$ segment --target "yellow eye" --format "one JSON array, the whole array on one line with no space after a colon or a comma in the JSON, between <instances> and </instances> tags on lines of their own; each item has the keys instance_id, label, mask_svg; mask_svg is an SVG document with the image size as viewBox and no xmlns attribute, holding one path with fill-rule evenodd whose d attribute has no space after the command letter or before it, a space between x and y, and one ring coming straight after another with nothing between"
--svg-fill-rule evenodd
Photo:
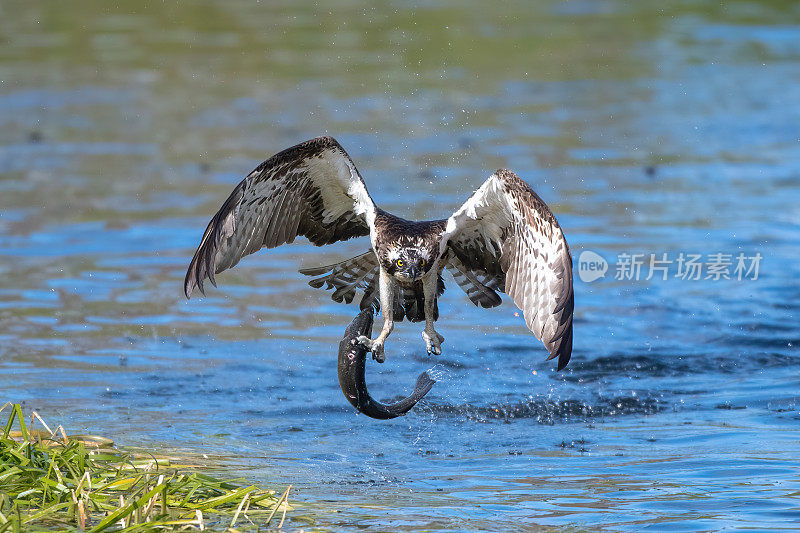
<instances>
[{"instance_id":1,"label":"yellow eye","mask_svg":"<svg viewBox=\"0 0 800 533\"><path fill-rule=\"evenodd\" d=\"M397 259L396 261L396 265L399 267L403 267L404 265L404 261L401 259Z\"/></svg>"},{"instance_id":2,"label":"yellow eye","mask_svg":"<svg viewBox=\"0 0 800 533\"><path fill-rule=\"evenodd\" d=\"M426 264L426 261L423 257L423 259L421 259L421 265L423 268Z\"/></svg>"}]
</instances>

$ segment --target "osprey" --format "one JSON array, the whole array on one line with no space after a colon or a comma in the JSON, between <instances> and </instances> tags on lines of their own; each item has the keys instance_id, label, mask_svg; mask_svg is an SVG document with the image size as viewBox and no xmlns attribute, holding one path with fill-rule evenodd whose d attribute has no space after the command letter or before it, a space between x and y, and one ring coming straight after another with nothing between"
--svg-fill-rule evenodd
<instances>
[{"instance_id":1,"label":"osprey","mask_svg":"<svg viewBox=\"0 0 800 533\"><path fill-rule=\"evenodd\" d=\"M211 220L189 266L183 289L188 299L196 287L204 293L203 282L207 278L216 286L215 275L236 265L240 259L264 247L272 248L303 236L318 246L369 234L372 249L362 254L330 266L300 270L304 274L316 277L310 283L311 287L333 289L333 301L351 303L358 290L362 293L360 308L383 312L383 328L375 340L360 335L358 341L382 362L384 342L398 320L426 321L422 334L428 353L441 354L442 336L433 329L438 316L437 298L445 291L441 273L447 268L475 306L490 308L502 303L498 291L507 293L524 315L526 325L550 352L549 360L557 357L559 371L571 359L573 310L572 258L562 231L550 209L529 186L511 170L499 169L448 219L416 222L402 219L376 207L354 163L337 141L330 137L319 137L291 147L266 160L241 181Z\"/></svg>"}]
</instances>

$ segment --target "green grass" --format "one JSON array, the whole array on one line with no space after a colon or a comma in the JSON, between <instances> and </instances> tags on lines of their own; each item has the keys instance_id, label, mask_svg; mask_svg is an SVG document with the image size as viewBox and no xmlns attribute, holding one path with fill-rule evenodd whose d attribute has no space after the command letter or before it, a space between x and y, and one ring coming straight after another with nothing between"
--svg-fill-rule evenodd
<instances>
[{"instance_id":1,"label":"green grass","mask_svg":"<svg viewBox=\"0 0 800 533\"><path fill-rule=\"evenodd\" d=\"M247 484L241 479L221 480L203 473L197 465L172 464L171 459L117 450L109 439L89 436L67 436L61 425L53 432L35 411L26 426L21 405L7 403L0 408L0 413L11 408L5 427L0 426L0 533L37 530L134 531L208 529L281 527L289 507L287 498L291 486L281 494ZM32 430L37 420L44 430ZM19 430L12 431L16 420Z\"/></svg>"}]
</instances>

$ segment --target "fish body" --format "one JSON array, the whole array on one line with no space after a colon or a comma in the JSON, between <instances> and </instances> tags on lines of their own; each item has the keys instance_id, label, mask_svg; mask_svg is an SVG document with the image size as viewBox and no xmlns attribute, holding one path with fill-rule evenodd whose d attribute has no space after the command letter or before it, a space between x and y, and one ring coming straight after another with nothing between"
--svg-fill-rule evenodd
<instances>
[{"instance_id":1,"label":"fish body","mask_svg":"<svg viewBox=\"0 0 800 533\"><path fill-rule=\"evenodd\" d=\"M369 336L372 330L373 322L373 314L371 309L365 309L360 312L346 328L344 336L339 344L338 363L338 376L341 389L348 401L360 412L372 418L379 419L391 419L405 414L421 399L431 390L436 381L426 371L418 377L413 394L395 403L389 404L383 404L373 399L368 392L365 380L365 364L368 350L360 343L356 339L363 335Z\"/></svg>"}]
</instances>

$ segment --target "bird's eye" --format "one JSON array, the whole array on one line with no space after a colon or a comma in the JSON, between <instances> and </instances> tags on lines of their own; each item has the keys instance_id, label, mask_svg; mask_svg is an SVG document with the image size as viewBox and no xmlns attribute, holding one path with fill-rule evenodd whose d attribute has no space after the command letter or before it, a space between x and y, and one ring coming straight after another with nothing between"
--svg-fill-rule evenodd
<instances>
[{"instance_id":1,"label":"bird's eye","mask_svg":"<svg viewBox=\"0 0 800 533\"><path fill-rule=\"evenodd\" d=\"M404 261L401 259L397 259L396 261L396 265L401 268L404 266Z\"/></svg>"},{"instance_id":2,"label":"bird's eye","mask_svg":"<svg viewBox=\"0 0 800 533\"><path fill-rule=\"evenodd\" d=\"M423 257L423 259L421 259L421 265L423 268L426 264L426 261Z\"/></svg>"}]
</instances>

